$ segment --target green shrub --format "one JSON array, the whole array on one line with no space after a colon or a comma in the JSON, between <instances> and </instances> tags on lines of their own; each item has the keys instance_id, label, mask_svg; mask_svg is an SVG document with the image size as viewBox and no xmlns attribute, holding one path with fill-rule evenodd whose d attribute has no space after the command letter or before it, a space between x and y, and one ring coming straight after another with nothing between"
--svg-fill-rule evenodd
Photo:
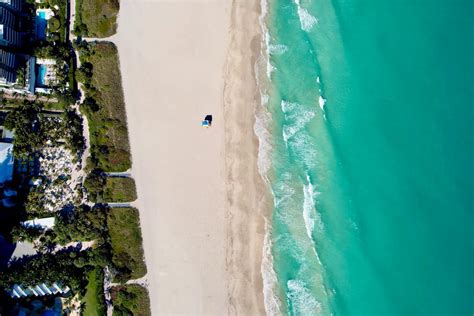
<instances>
[{"instance_id":1,"label":"green shrub","mask_svg":"<svg viewBox=\"0 0 474 316\"><path fill-rule=\"evenodd\" d=\"M130 151L125 107L122 88L117 49L112 43L100 43L96 44L78 43L81 53L81 67L76 77L83 83L86 90L86 97L81 107L81 111L86 114L88 118L91 147L91 161L96 167L109 172L128 170L131 166Z\"/></svg>"},{"instance_id":2,"label":"green shrub","mask_svg":"<svg viewBox=\"0 0 474 316\"><path fill-rule=\"evenodd\" d=\"M107 223L112 250L112 262L115 269L117 271L116 280L123 283L129 279L135 279L144 276L146 272L146 267L144 262L141 233L140 229L139 214L138 210L134 208L111 208L108 214Z\"/></svg>"},{"instance_id":3,"label":"green shrub","mask_svg":"<svg viewBox=\"0 0 474 316\"><path fill-rule=\"evenodd\" d=\"M107 228L106 221L108 208L99 204L93 207L83 205L78 207L75 207L73 211L65 214L60 214L56 216L56 224L54 229L55 235L56 233L55 242L62 244L74 241L89 241L96 240L97 242L101 242L107 238Z\"/></svg>"},{"instance_id":4,"label":"green shrub","mask_svg":"<svg viewBox=\"0 0 474 316\"><path fill-rule=\"evenodd\" d=\"M133 284L123 286L117 286L112 288L111 293L113 309L113 315L116 316L128 315L141 316L147 316L151 315L149 297L147 289L139 285Z\"/></svg>"},{"instance_id":5,"label":"green shrub","mask_svg":"<svg viewBox=\"0 0 474 316\"><path fill-rule=\"evenodd\" d=\"M118 177L107 177L106 183L101 201L104 202L131 202L136 200L137 198L135 182L132 178Z\"/></svg>"},{"instance_id":6,"label":"green shrub","mask_svg":"<svg viewBox=\"0 0 474 316\"><path fill-rule=\"evenodd\" d=\"M48 22L48 27L51 32L57 32L59 29L61 25L61 24L58 18L54 17L51 17Z\"/></svg>"},{"instance_id":7,"label":"green shrub","mask_svg":"<svg viewBox=\"0 0 474 316\"><path fill-rule=\"evenodd\" d=\"M78 0L76 3L76 12L80 12L76 18L74 29L76 34L88 37L107 37L116 33L117 26L116 21L119 9L119 0Z\"/></svg>"},{"instance_id":8,"label":"green shrub","mask_svg":"<svg viewBox=\"0 0 474 316\"><path fill-rule=\"evenodd\" d=\"M104 188L106 184L107 180L106 175L103 171L99 169L95 169L87 176L84 182L84 186L88 193L91 201L98 201L102 199Z\"/></svg>"},{"instance_id":9,"label":"green shrub","mask_svg":"<svg viewBox=\"0 0 474 316\"><path fill-rule=\"evenodd\" d=\"M41 236L43 235L44 230L40 227L28 226L26 227L20 224L19 224L12 229L11 234L13 241L19 242L26 241L31 242L37 239Z\"/></svg>"}]
</instances>

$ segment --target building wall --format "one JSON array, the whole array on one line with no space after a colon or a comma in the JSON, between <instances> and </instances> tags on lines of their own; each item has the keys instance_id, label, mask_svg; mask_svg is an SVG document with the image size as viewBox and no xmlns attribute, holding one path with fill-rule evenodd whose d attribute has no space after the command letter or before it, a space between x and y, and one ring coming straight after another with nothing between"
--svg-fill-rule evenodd
<instances>
[{"instance_id":1,"label":"building wall","mask_svg":"<svg viewBox=\"0 0 474 316\"><path fill-rule=\"evenodd\" d=\"M21 0L0 0L0 6L5 7L11 10L17 11L21 11L23 3L23 1Z\"/></svg>"},{"instance_id":2,"label":"building wall","mask_svg":"<svg viewBox=\"0 0 474 316\"><path fill-rule=\"evenodd\" d=\"M13 29L5 25L0 25L0 26L3 30L4 31L0 33L0 46L8 46L17 47L21 45L21 34Z\"/></svg>"},{"instance_id":3,"label":"building wall","mask_svg":"<svg viewBox=\"0 0 474 316\"><path fill-rule=\"evenodd\" d=\"M14 28L17 24L17 19L14 13L4 7L0 6L0 24L1 24Z\"/></svg>"},{"instance_id":4,"label":"building wall","mask_svg":"<svg viewBox=\"0 0 474 316\"><path fill-rule=\"evenodd\" d=\"M0 48L0 84L6 85L10 85L16 82L17 76L16 77L18 63L16 55L12 53L6 51Z\"/></svg>"}]
</instances>

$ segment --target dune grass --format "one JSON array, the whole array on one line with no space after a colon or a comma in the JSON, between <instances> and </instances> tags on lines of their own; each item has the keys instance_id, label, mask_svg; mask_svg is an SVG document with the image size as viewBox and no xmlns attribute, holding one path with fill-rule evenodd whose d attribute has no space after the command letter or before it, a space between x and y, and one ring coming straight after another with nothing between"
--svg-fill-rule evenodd
<instances>
[{"instance_id":1,"label":"dune grass","mask_svg":"<svg viewBox=\"0 0 474 316\"><path fill-rule=\"evenodd\" d=\"M135 182L132 178L116 177L107 177L106 184L103 195L103 202L131 202L136 200L137 196Z\"/></svg>"},{"instance_id":2,"label":"dune grass","mask_svg":"<svg viewBox=\"0 0 474 316\"><path fill-rule=\"evenodd\" d=\"M89 121L89 128L91 143L91 159L93 164L104 171L126 171L131 167L131 163L129 141L125 108L119 64L118 52L114 44L107 42L102 42L89 45L81 53L81 62L92 68L92 72L91 76L82 76L86 90L86 100L81 108L87 116Z\"/></svg>"},{"instance_id":3,"label":"dune grass","mask_svg":"<svg viewBox=\"0 0 474 316\"><path fill-rule=\"evenodd\" d=\"M108 37L116 33L117 25L117 17L120 6L119 4L119 0L77 0L76 5L76 11L77 11L74 29L76 34L88 37L94 37L101 38Z\"/></svg>"},{"instance_id":4,"label":"dune grass","mask_svg":"<svg viewBox=\"0 0 474 316\"><path fill-rule=\"evenodd\" d=\"M112 298L112 303L114 308L113 313L114 316L123 315L146 316L151 315L149 297L147 289L139 285L135 284L132 284L124 286L119 286L112 288L111 294Z\"/></svg>"},{"instance_id":5,"label":"dune grass","mask_svg":"<svg viewBox=\"0 0 474 316\"><path fill-rule=\"evenodd\" d=\"M113 255L112 262L117 270L116 281L123 282L129 279L135 279L144 276L146 272L146 266L144 260L138 210L134 208L111 208L108 215L107 223Z\"/></svg>"}]
</instances>

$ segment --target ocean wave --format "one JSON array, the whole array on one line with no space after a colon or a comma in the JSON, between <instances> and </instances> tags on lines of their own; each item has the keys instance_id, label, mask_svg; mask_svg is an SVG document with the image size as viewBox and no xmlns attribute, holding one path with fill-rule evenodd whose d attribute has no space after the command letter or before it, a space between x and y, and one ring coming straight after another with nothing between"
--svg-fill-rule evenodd
<instances>
[{"instance_id":1,"label":"ocean wave","mask_svg":"<svg viewBox=\"0 0 474 316\"><path fill-rule=\"evenodd\" d=\"M301 163L304 170L310 170L314 169L317 165L318 161L318 154L316 149L316 145L312 137L306 132L299 132L298 135L288 140L287 145L295 156L298 157L298 161Z\"/></svg>"},{"instance_id":2,"label":"ocean wave","mask_svg":"<svg viewBox=\"0 0 474 316\"><path fill-rule=\"evenodd\" d=\"M303 212L303 216L307 233L313 247L313 252L319 264L322 266L322 264L316 249L316 244L313 238L314 233L316 228L320 231L324 230L324 226L322 221L321 216L317 211L315 205L316 201L316 197L318 193L314 188L314 186L311 182L309 175L306 176L307 184L304 185L303 191L304 195Z\"/></svg>"},{"instance_id":3,"label":"ocean wave","mask_svg":"<svg viewBox=\"0 0 474 316\"><path fill-rule=\"evenodd\" d=\"M317 194L311 181L309 175L307 175L307 184L304 185L303 190L304 195L303 210L303 215L307 233L308 237L313 241L313 234L316 226L319 230L323 230L323 224L320 216L317 212L315 208L315 198Z\"/></svg>"},{"instance_id":4,"label":"ocean wave","mask_svg":"<svg viewBox=\"0 0 474 316\"><path fill-rule=\"evenodd\" d=\"M264 303L266 314L270 316L277 315L281 315L281 302L278 297L277 292L278 282L276 274L273 265L272 245L271 238L271 226L265 218L265 232L263 252L262 262L261 266L261 270L263 281L263 285Z\"/></svg>"},{"instance_id":5,"label":"ocean wave","mask_svg":"<svg viewBox=\"0 0 474 316\"><path fill-rule=\"evenodd\" d=\"M324 108L326 103L326 99L321 96L319 96L319 100L318 101L320 109L324 112Z\"/></svg>"},{"instance_id":6,"label":"ocean wave","mask_svg":"<svg viewBox=\"0 0 474 316\"><path fill-rule=\"evenodd\" d=\"M294 4L295 3L297 7L297 11L299 19L301 25L301 29L307 32L311 31L314 25L318 23L318 22L317 18L313 16L305 9L301 6L300 1L301 0L294 0Z\"/></svg>"},{"instance_id":7,"label":"ocean wave","mask_svg":"<svg viewBox=\"0 0 474 316\"><path fill-rule=\"evenodd\" d=\"M274 204L276 208L280 207L284 203L291 199L294 195L296 192L293 187L292 188L289 184L292 178L291 173L287 172L286 172L281 175L281 181L277 182L272 190L272 193L274 197Z\"/></svg>"},{"instance_id":8,"label":"ocean wave","mask_svg":"<svg viewBox=\"0 0 474 316\"><path fill-rule=\"evenodd\" d=\"M261 30L262 37L261 56L265 61L267 78L269 81L271 78L271 74L274 69L270 61L270 34L267 28L266 23L266 19L268 12L268 5L267 0L261 0L260 4L261 8L261 13L259 18L259 22Z\"/></svg>"},{"instance_id":9,"label":"ocean wave","mask_svg":"<svg viewBox=\"0 0 474 316\"><path fill-rule=\"evenodd\" d=\"M282 100L281 103L281 108L285 116L286 123L283 126L283 138L286 143L288 140L294 136L305 127L305 125L313 119L315 115L315 112L297 103L294 103Z\"/></svg>"},{"instance_id":10,"label":"ocean wave","mask_svg":"<svg viewBox=\"0 0 474 316\"><path fill-rule=\"evenodd\" d=\"M300 280L288 280L287 285L288 288L287 299L293 315L310 315L321 314L322 310L322 304L314 297L309 289L305 287L304 283Z\"/></svg>"},{"instance_id":11,"label":"ocean wave","mask_svg":"<svg viewBox=\"0 0 474 316\"><path fill-rule=\"evenodd\" d=\"M269 54L274 55L281 55L288 51L288 47L286 45L280 44L270 44L269 47Z\"/></svg>"}]
</instances>

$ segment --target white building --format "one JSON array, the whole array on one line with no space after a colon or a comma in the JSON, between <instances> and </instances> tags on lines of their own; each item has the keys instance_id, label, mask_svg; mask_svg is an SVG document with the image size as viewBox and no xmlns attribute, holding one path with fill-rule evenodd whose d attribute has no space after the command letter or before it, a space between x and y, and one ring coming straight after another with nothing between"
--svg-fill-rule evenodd
<instances>
[{"instance_id":1,"label":"white building","mask_svg":"<svg viewBox=\"0 0 474 316\"><path fill-rule=\"evenodd\" d=\"M67 286L64 286L57 282L56 282L51 285L44 283L39 284L35 286L27 286L15 284L9 291L11 297L14 298L30 297L33 296L38 297L50 295L67 295L71 289Z\"/></svg>"},{"instance_id":2,"label":"white building","mask_svg":"<svg viewBox=\"0 0 474 316\"><path fill-rule=\"evenodd\" d=\"M21 224L26 227L38 227L44 229L51 229L54 227L55 221L55 217L49 217L45 218L37 219L37 218L30 220L22 222Z\"/></svg>"}]
</instances>

